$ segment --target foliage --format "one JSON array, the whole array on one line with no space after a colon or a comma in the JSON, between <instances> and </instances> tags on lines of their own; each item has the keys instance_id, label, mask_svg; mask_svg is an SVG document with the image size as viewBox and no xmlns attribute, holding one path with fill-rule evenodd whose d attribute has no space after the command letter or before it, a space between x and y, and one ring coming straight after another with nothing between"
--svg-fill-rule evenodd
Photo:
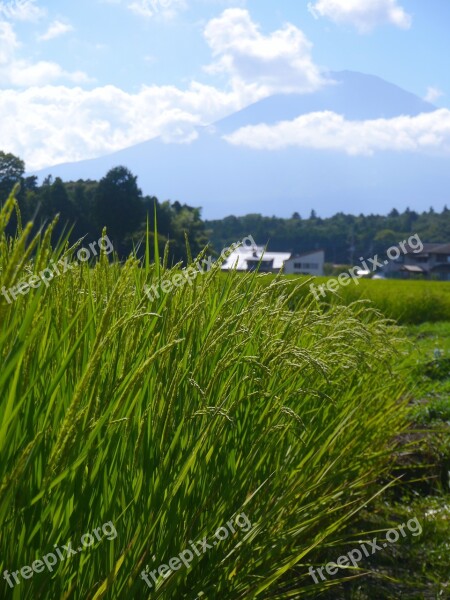
<instances>
[{"instance_id":1,"label":"foliage","mask_svg":"<svg viewBox=\"0 0 450 600\"><path fill-rule=\"evenodd\" d=\"M12 190L15 184L20 182L25 172L25 164L21 159L10 153L6 153L0 150L0 197L7 197Z\"/></svg>"},{"instance_id":2,"label":"foliage","mask_svg":"<svg viewBox=\"0 0 450 600\"><path fill-rule=\"evenodd\" d=\"M388 216L374 215L362 215L357 216L340 213L328 218L320 218L314 213L307 219L299 219L298 213L287 219L275 217L265 217L259 214L250 214L238 217L230 216L223 219L206 221L207 228L211 230L214 243L221 247L227 246L234 241L251 234L259 245L263 246L268 243L271 251L288 251L296 253L309 252L317 248L324 249L326 262L342 264L359 264L358 257L372 257L376 254L384 254L392 245L397 244L413 234L418 234L423 242L450 243L450 211L445 207L440 214L433 211L418 213L407 208L401 215L398 211L392 211Z\"/></svg>"},{"instance_id":3,"label":"foliage","mask_svg":"<svg viewBox=\"0 0 450 600\"><path fill-rule=\"evenodd\" d=\"M112 169L98 182L90 180L64 183L60 178L53 179L50 174L39 187L36 176L24 177L25 165L21 159L13 155L0 152L0 198L6 198L16 183L20 183L20 189L16 194L24 221L32 220L35 224L32 232L37 233L39 228L52 221L58 213L60 219L53 229L53 238L57 239L66 232L72 245L82 237L86 243L97 241L103 226L107 226L119 257L125 259L132 250L141 247L147 233L147 228L154 229L155 209L158 225L160 250L169 241L168 257L171 264L187 260L185 234L189 236L193 253L197 254L208 242L207 232L201 217L201 210L178 202L165 201L161 203L153 196L143 196L137 184L137 178L125 167L119 166ZM12 236L19 224L13 214L5 231Z\"/></svg>"},{"instance_id":4,"label":"foliage","mask_svg":"<svg viewBox=\"0 0 450 600\"><path fill-rule=\"evenodd\" d=\"M136 230L145 217L142 202L142 193L137 184L137 177L124 167L119 166L112 169L101 179L97 188L94 203L94 210L96 221L106 226L117 248L122 244L126 236Z\"/></svg>"},{"instance_id":5,"label":"foliage","mask_svg":"<svg viewBox=\"0 0 450 600\"><path fill-rule=\"evenodd\" d=\"M156 264L150 264L148 247L143 263L132 256L123 265L103 254L96 263L75 265L45 286L33 289L10 304L0 295L0 358L3 366L0 381L0 572L17 570L70 540L75 544L83 535L111 519L119 533L114 541L103 541L56 566L52 574L46 570L10 590L4 580L2 593L15 600L126 598L189 599L202 592L205 599L291 598L300 592L319 592L306 571L319 551L336 552L329 540L345 535L345 524L379 489L375 483L387 468L393 440L407 425L403 383L395 368L397 330L363 305L337 306L325 311L308 300L299 300L291 311L290 282L280 277L263 286L264 275L230 273L223 277L218 264L192 282L150 301L142 290L180 273L159 260L155 245ZM28 243L31 227L27 226L9 241L3 231L15 205L11 197L0 212L0 286L9 287L74 251L65 244L50 247L50 228ZM153 569L189 546L189 541L208 536L242 510L254 526L248 534L237 533L193 562L191 568L172 572L152 595L138 575L148 563Z\"/></svg>"}]
</instances>

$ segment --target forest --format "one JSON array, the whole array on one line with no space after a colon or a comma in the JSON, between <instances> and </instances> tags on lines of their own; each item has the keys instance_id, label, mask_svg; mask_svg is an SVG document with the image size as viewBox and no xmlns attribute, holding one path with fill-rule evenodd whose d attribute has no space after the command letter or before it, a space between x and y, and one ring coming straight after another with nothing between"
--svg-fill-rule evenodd
<instances>
[{"instance_id":1,"label":"forest","mask_svg":"<svg viewBox=\"0 0 450 600\"><path fill-rule=\"evenodd\" d=\"M14 155L0 152L0 197L3 202L15 184L21 184L17 196L23 221L33 220L37 229L59 214L59 221L53 231L54 238L66 234L72 244L82 237L89 241L97 238L105 226L119 256L124 259L134 248L139 255L147 227L153 232L156 218L159 244L161 252L169 241L169 263L187 260L185 238L187 234L192 254L197 254L208 244L212 253L217 255L225 247L250 234L260 246L268 245L270 250L297 253L308 252L314 249L324 249L327 264L355 264L361 256L367 257L382 252L414 232L425 242L445 243L450 241L450 211L446 205L440 213L433 209L420 213L407 208L401 213L394 207L388 215L350 215L339 212L331 217L321 218L314 209L306 218L296 211L290 218L252 214L241 216L230 215L218 220L203 220L201 208L166 199L162 201L152 195L144 195L138 184L138 178L123 165L112 169L99 181L84 180L64 182L59 178L54 179L50 176L40 184L35 176L25 176L25 163ZM16 223L13 218L9 226L9 234L14 230Z\"/></svg>"}]
</instances>

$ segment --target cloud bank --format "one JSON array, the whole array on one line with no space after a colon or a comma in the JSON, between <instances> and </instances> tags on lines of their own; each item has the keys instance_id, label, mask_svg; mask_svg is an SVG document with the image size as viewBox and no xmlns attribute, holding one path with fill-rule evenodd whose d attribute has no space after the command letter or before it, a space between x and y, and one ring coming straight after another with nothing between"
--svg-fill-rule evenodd
<instances>
[{"instance_id":1,"label":"cloud bank","mask_svg":"<svg viewBox=\"0 0 450 600\"><path fill-rule=\"evenodd\" d=\"M403 116L390 119L381 119L361 121L348 121L342 116L330 111L316 112L303 115L292 121L284 121L272 126L264 124L242 128L223 138L231 144L259 150L278 150L293 147L340 151L352 155L370 155L380 151L423 152L428 151L450 153L450 111L445 108L429 113L424 113L414 117Z\"/></svg>"},{"instance_id":2,"label":"cloud bank","mask_svg":"<svg viewBox=\"0 0 450 600\"><path fill-rule=\"evenodd\" d=\"M144 86L136 92L129 93L111 85L86 89L55 84L64 79L80 85L88 80L84 73L67 73L59 64L43 61L36 63L17 57L18 42L11 24L0 24L0 78L13 89L0 89L0 128L2 132L2 148L25 158L28 169L37 169L59 163L97 157L158 136L168 143L190 143L196 138L195 126L209 124L274 92L289 91L312 91L325 83L311 56L311 45L301 31L292 25L287 25L265 36L246 10L229 9L206 24L204 31L205 38L211 49L213 62L206 68L209 73L223 80L221 88L193 81L183 89L172 86Z\"/></svg>"},{"instance_id":3,"label":"cloud bank","mask_svg":"<svg viewBox=\"0 0 450 600\"><path fill-rule=\"evenodd\" d=\"M223 73L229 76L236 87L247 85L257 85L263 88L264 94L314 91L325 83L318 67L314 64L311 54L312 46L301 30L291 24L287 24L282 28L268 35L262 34L258 25L253 22L247 10L241 9L228 9L219 17L210 21L205 30L205 37L216 60L206 69L210 73Z\"/></svg>"}]
</instances>

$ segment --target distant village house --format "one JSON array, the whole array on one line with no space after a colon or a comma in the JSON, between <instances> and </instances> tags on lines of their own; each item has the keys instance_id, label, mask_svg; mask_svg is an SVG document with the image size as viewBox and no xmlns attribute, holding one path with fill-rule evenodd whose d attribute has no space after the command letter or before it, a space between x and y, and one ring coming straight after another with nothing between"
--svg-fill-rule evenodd
<instances>
[{"instance_id":1,"label":"distant village house","mask_svg":"<svg viewBox=\"0 0 450 600\"><path fill-rule=\"evenodd\" d=\"M265 251L263 246L256 246L252 247L240 247L231 253L226 261L222 264L222 270L227 271L236 268L237 271L252 271L258 269L262 273L277 273L282 269L285 274L302 274L320 276L324 275L324 268L325 254L323 250L315 250L311 252L295 255L289 252L275 252Z\"/></svg>"},{"instance_id":2,"label":"distant village house","mask_svg":"<svg viewBox=\"0 0 450 600\"><path fill-rule=\"evenodd\" d=\"M450 281L450 244L428 243L424 243L422 252L415 252L406 245L406 253L402 253L398 259L392 261L383 269L383 273L386 277L407 279L416 277L420 277L428 279L436 279L444 281Z\"/></svg>"}]
</instances>

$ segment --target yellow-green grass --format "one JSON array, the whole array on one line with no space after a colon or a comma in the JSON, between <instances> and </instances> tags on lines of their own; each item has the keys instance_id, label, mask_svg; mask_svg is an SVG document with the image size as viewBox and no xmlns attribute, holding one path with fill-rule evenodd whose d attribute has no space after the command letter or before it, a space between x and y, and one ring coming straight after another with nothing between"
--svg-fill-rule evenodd
<instances>
[{"instance_id":1,"label":"yellow-green grass","mask_svg":"<svg viewBox=\"0 0 450 600\"><path fill-rule=\"evenodd\" d=\"M357 284L351 278L347 286L338 285L336 293L326 290L325 296L319 295L320 300L325 303L340 304L348 304L360 300L370 300L372 306L381 312L388 318L396 320L400 324L411 324L415 325L427 322L437 322L450 320L450 282L444 282L423 280L359 279ZM295 276L285 276L286 280L291 282L292 288L296 288L296 299L311 297L310 285L313 284L317 288L336 278ZM265 280L268 285L274 275L267 275ZM298 286L298 282L306 282L305 286Z\"/></svg>"},{"instance_id":2,"label":"yellow-green grass","mask_svg":"<svg viewBox=\"0 0 450 600\"><path fill-rule=\"evenodd\" d=\"M143 292L144 285L172 278L180 269L167 269L156 252L156 264L150 264L148 247L143 264L132 256L124 265L103 254L96 264L81 264L9 304L0 298L0 572L18 570L71 540L75 548L82 536L110 520L117 527L117 539L100 542L56 566L54 572L43 571L11 588L0 578L0 598L24 599L161 598L168 600L196 597L201 591L208 599L291 598L320 592L306 571L319 555L337 556L332 540L344 536L346 522L381 489L378 482L387 471L394 439L407 424L404 384L397 370L397 330L362 303L325 309L301 295L301 287L280 277L263 286L265 275L221 274L219 266L152 302ZM0 213L0 286L11 286L73 251L61 245L51 250L48 231L29 245L27 227L12 240L5 239L4 228L15 205L11 197ZM208 537L242 510L254 526L250 533L238 532L193 561L191 567L159 578L157 591L150 590L138 575L147 564L152 570L189 547L190 541Z\"/></svg>"}]
</instances>

